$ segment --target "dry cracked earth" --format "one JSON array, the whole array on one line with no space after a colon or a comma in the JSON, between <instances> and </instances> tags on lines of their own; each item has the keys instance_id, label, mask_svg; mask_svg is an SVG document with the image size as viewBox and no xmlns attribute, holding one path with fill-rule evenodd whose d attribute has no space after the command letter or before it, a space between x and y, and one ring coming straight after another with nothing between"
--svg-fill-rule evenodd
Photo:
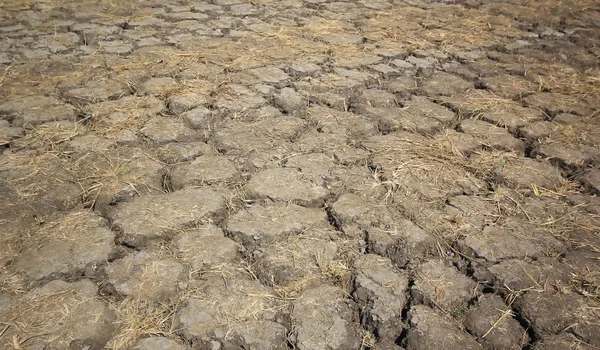
<instances>
[{"instance_id":1,"label":"dry cracked earth","mask_svg":"<svg viewBox=\"0 0 600 350\"><path fill-rule=\"evenodd\" d=\"M293 0L131 1L1 0L0 5L0 349L178 349L416 350L421 349L559 350L600 348L600 6L595 0L474 0L430 4L417 0Z\"/></svg>"}]
</instances>

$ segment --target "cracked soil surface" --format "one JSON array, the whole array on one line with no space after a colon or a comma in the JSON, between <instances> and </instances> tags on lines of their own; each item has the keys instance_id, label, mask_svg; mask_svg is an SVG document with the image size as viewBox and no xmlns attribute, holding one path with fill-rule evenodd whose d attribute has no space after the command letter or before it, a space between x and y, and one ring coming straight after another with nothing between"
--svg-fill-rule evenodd
<instances>
[{"instance_id":1,"label":"cracked soil surface","mask_svg":"<svg viewBox=\"0 0 600 350\"><path fill-rule=\"evenodd\" d=\"M131 1L1 0L0 5L0 349L144 349L455 350L556 350L600 348L600 6L596 0L467 0L427 3L417 0L209 0Z\"/></svg>"}]
</instances>

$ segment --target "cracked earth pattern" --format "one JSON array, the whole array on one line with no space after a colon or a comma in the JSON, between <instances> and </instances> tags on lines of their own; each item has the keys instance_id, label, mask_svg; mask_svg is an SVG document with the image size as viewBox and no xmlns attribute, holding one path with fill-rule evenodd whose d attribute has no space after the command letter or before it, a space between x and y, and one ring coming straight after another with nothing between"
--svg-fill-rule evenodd
<instances>
[{"instance_id":1,"label":"cracked earth pattern","mask_svg":"<svg viewBox=\"0 0 600 350\"><path fill-rule=\"evenodd\" d=\"M128 1L2 0L0 8L0 349L289 349L310 350L525 349L534 350L599 349L600 340L600 5L595 0L464 0L428 3L417 0L214 0Z\"/></svg>"}]
</instances>

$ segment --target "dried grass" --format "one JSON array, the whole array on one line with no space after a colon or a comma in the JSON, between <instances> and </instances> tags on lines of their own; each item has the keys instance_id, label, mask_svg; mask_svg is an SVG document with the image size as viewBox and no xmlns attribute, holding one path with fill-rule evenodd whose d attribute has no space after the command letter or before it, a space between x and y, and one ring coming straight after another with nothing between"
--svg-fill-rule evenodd
<instances>
[{"instance_id":1,"label":"dried grass","mask_svg":"<svg viewBox=\"0 0 600 350\"><path fill-rule=\"evenodd\" d=\"M109 349L127 349L132 347L136 341L143 337L152 336L160 336L178 340L179 338L176 334L174 319L175 313L179 306L179 302L158 304L136 300L131 298L128 298L118 303L113 303L111 307L115 312L117 316L115 323L117 330L106 346Z\"/></svg>"}]
</instances>

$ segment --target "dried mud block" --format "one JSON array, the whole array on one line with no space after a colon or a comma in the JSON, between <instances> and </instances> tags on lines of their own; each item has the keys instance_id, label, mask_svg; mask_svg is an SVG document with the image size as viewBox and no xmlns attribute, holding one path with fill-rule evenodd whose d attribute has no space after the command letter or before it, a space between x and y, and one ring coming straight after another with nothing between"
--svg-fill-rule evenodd
<instances>
[{"instance_id":1,"label":"dried mud block","mask_svg":"<svg viewBox=\"0 0 600 350\"><path fill-rule=\"evenodd\" d=\"M587 292L594 290L595 286L600 286L600 269L598 269L598 262L600 259L600 253L591 245L577 248L565 253L563 260L564 263L572 268L576 273L578 278L584 281L590 281L586 283L590 289Z\"/></svg>"},{"instance_id":2,"label":"dried mud block","mask_svg":"<svg viewBox=\"0 0 600 350\"><path fill-rule=\"evenodd\" d=\"M389 134L371 137L361 142L362 146L373 153L371 166L375 166L379 177L383 183L391 187L390 195L407 197L414 201L432 202L445 200L448 196L466 193L471 194L481 192L488 187L482 180L478 179L459 164L449 164L446 158L455 158L451 150L443 148L441 144L435 143L431 140L420 135L401 131Z\"/></svg>"},{"instance_id":3,"label":"dried mud block","mask_svg":"<svg viewBox=\"0 0 600 350\"><path fill-rule=\"evenodd\" d=\"M370 152L360 148L355 147L345 135L339 134L329 134L321 133L314 130L303 133L293 144L294 149L300 153L323 153L332 158L343 165L365 164Z\"/></svg>"},{"instance_id":4,"label":"dried mud block","mask_svg":"<svg viewBox=\"0 0 600 350\"><path fill-rule=\"evenodd\" d=\"M233 164L227 158L218 156L200 156L191 162L177 166L170 174L172 188L175 190L181 189L186 187L218 183L233 183L241 180L241 175Z\"/></svg>"},{"instance_id":5,"label":"dried mud block","mask_svg":"<svg viewBox=\"0 0 600 350\"><path fill-rule=\"evenodd\" d=\"M543 110L551 117L553 117L560 113L571 113L582 116L588 116L592 114L592 111L589 105L575 96L566 95L558 93L554 93L540 92L524 97L523 101L526 105L539 108Z\"/></svg>"},{"instance_id":6,"label":"dried mud block","mask_svg":"<svg viewBox=\"0 0 600 350\"><path fill-rule=\"evenodd\" d=\"M364 51L359 51L356 53L350 53L346 52L338 54L334 54L333 60L336 67L340 67L343 69L357 69L382 62L382 58L376 55L371 54ZM352 34L336 34L327 37L330 39L324 41L331 43L337 42L338 44L347 45L359 44L363 42L365 38ZM339 74L337 70L335 71Z\"/></svg>"},{"instance_id":7,"label":"dried mud block","mask_svg":"<svg viewBox=\"0 0 600 350\"><path fill-rule=\"evenodd\" d=\"M508 187L516 189L532 189L534 186L551 190L555 190L565 184L565 179L563 179L561 172L554 166L547 161L543 160L539 160L523 157L514 158L509 156L500 158L500 160L496 159L486 158L486 155L477 156L472 158L473 166L482 167L489 170L496 177L496 181L505 183Z\"/></svg>"},{"instance_id":8,"label":"dried mud block","mask_svg":"<svg viewBox=\"0 0 600 350\"><path fill-rule=\"evenodd\" d=\"M272 149L279 145L296 138L305 127L305 121L296 117L288 116L275 117L276 118L249 123L237 122L233 122L216 132L209 142L214 145L216 149L226 154L238 155L253 152L264 151Z\"/></svg>"},{"instance_id":9,"label":"dried mud block","mask_svg":"<svg viewBox=\"0 0 600 350\"><path fill-rule=\"evenodd\" d=\"M545 121L535 121L519 129L519 135L523 138L532 143L536 142L540 142L544 139L554 134L555 130L555 126L553 123Z\"/></svg>"},{"instance_id":10,"label":"dried mud block","mask_svg":"<svg viewBox=\"0 0 600 350\"><path fill-rule=\"evenodd\" d=\"M354 322L356 316L342 290L336 287L323 285L305 291L293 303L292 319L295 325L295 347L300 350L331 350L356 349L360 347L360 336L359 325Z\"/></svg>"},{"instance_id":11,"label":"dried mud block","mask_svg":"<svg viewBox=\"0 0 600 350\"><path fill-rule=\"evenodd\" d=\"M173 78L169 77L158 77L156 78L152 78L142 83L140 87L138 92L145 95L163 96L167 96L171 92L177 90L179 85L177 81Z\"/></svg>"},{"instance_id":12,"label":"dried mud block","mask_svg":"<svg viewBox=\"0 0 600 350\"><path fill-rule=\"evenodd\" d=\"M137 344L133 349L136 350L189 350L193 349L189 346L168 338L160 337L151 337L140 340Z\"/></svg>"},{"instance_id":13,"label":"dried mud block","mask_svg":"<svg viewBox=\"0 0 600 350\"><path fill-rule=\"evenodd\" d=\"M257 280L252 280L236 271L225 271L224 275L219 273L205 275L195 288L194 296L187 301L175 316L176 327L186 340L190 341L201 348L242 348L282 350L287 349L286 342L286 328L278 322L280 317L276 311L283 308L281 300L274 295L272 290L264 286Z\"/></svg>"},{"instance_id":14,"label":"dried mud block","mask_svg":"<svg viewBox=\"0 0 600 350\"><path fill-rule=\"evenodd\" d=\"M181 163L192 160L200 156L205 155L207 156L216 155L217 152L210 146L202 142L190 142L188 143L170 143L156 149L157 158L163 162L169 164Z\"/></svg>"},{"instance_id":15,"label":"dried mud block","mask_svg":"<svg viewBox=\"0 0 600 350\"><path fill-rule=\"evenodd\" d=\"M245 112L262 107L268 104L268 101L259 94L255 93L245 86L241 85L233 84L228 86L224 93L219 95L213 105L219 109L234 112Z\"/></svg>"},{"instance_id":16,"label":"dried mud block","mask_svg":"<svg viewBox=\"0 0 600 350\"><path fill-rule=\"evenodd\" d=\"M299 113L306 109L308 105L308 99L304 96L297 92L291 88L283 88L280 93L276 94L274 99L275 105L288 114Z\"/></svg>"},{"instance_id":17,"label":"dried mud block","mask_svg":"<svg viewBox=\"0 0 600 350\"><path fill-rule=\"evenodd\" d=\"M287 204L283 203L276 203L264 206L260 205L254 205L244 210L241 210L234 214L226 223L226 229L235 239L243 244L247 249L252 250L261 245L271 243L292 234L297 234L314 229L321 228L326 228L330 225L327 220L327 216L324 210L302 207L291 203Z\"/></svg>"},{"instance_id":18,"label":"dried mud block","mask_svg":"<svg viewBox=\"0 0 600 350\"><path fill-rule=\"evenodd\" d=\"M410 100L404 103L404 107L410 114L415 115L420 115L423 117L432 118L445 125L447 125L455 121L457 117L455 113L447 108L440 105L431 101L429 98L420 96L413 96Z\"/></svg>"},{"instance_id":19,"label":"dried mud block","mask_svg":"<svg viewBox=\"0 0 600 350\"><path fill-rule=\"evenodd\" d=\"M24 97L19 97L12 99L0 104L0 114L3 118L11 121L12 125L16 127L21 126L35 126L47 122L66 120L75 121L78 113L76 108L55 97L47 96L28 96Z\"/></svg>"},{"instance_id":20,"label":"dried mud block","mask_svg":"<svg viewBox=\"0 0 600 350\"><path fill-rule=\"evenodd\" d=\"M442 143L446 147L453 152L452 153L464 156L469 156L477 151L480 151L483 147L483 141L479 138L472 135L461 132L458 132L454 130L446 129L444 133L438 136L438 138Z\"/></svg>"},{"instance_id":21,"label":"dried mud block","mask_svg":"<svg viewBox=\"0 0 600 350\"><path fill-rule=\"evenodd\" d=\"M334 110L326 107L318 106L311 106L307 111L310 120L317 125L317 132L328 134L341 134L353 140L360 139L377 134L377 129L376 125L364 117L353 113Z\"/></svg>"},{"instance_id":22,"label":"dried mud block","mask_svg":"<svg viewBox=\"0 0 600 350\"><path fill-rule=\"evenodd\" d=\"M482 344L484 349L507 350L520 349L529 342L529 338L526 332L520 325L518 321L514 318L514 314L510 307L507 306L500 297L492 294L486 294L479 299L477 306L468 312L465 319L465 325L471 334L475 335L480 343Z\"/></svg>"},{"instance_id":23,"label":"dried mud block","mask_svg":"<svg viewBox=\"0 0 600 350\"><path fill-rule=\"evenodd\" d=\"M600 149L590 146L579 144L573 144L554 141L551 140L541 144L534 152L535 155L547 158L551 161L555 160L559 162L561 165L572 168L578 168L588 166L596 166L600 164Z\"/></svg>"},{"instance_id":24,"label":"dried mud block","mask_svg":"<svg viewBox=\"0 0 600 350\"><path fill-rule=\"evenodd\" d=\"M573 335L569 333L561 333L556 335L550 335L543 337L532 345L531 350L571 350L575 349L580 350L591 350L595 348L584 343Z\"/></svg>"},{"instance_id":25,"label":"dried mud block","mask_svg":"<svg viewBox=\"0 0 600 350\"><path fill-rule=\"evenodd\" d=\"M432 97L440 95L451 96L474 88L474 84L454 75L443 72L437 72L427 79L419 86L419 90L421 90L424 95Z\"/></svg>"},{"instance_id":26,"label":"dried mud block","mask_svg":"<svg viewBox=\"0 0 600 350\"><path fill-rule=\"evenodd\" d=\"M537 337L554 334L562 331L580 321L579 316L582 312L580 309L584 306L579 297L573 294L568 295L562 294L552 294L531 290L515 300L514 307L528 323Z\"/></svg>"},{"instance_id":27,"label":"dried mud block","mask_svg":"<svg viewBox=\"0 0 600 350\"><path fill-rule=\"evenodd\" d=\"M105 263L115 251L114 234L108 227L108 222L101 217L88 211L76 211L65 215L54 221L46 222L32 237L26 249L22 251L12 266L17 271L24 274L31 279L38 280L53 276L80 273L89 268L88 272L95 271L98 266Z\"/></svg>"},{"instance_id":28,"label":"dried mud block","mask_svg":"<svg viewBox=\"0 0 600 350\"><path fill-rule=\"evenodd\" d=\"M145 245L154 240L163 240L169 238L177 231L206 221L218 219L224 214L226 205L223 196L214 190L203 188L189 188L169 193L140 197L130 202L122 203L108 214L114 225L122 231L124 242L133 246L138 247Z\"/></svg>"},{"instance_id":29,"label":"dried mud block","mask_svg":"<svg viewBox=\"0 0 600 350\"><path fill-rule=\"evenodd\" d=\"M153 116L165 111L165 103L160 99L153 96L126 96L117 100L109 100L83 107L84 112L96 120L102 125L109 125L113 127L125 127L130 126L133 122ZM120 116L120 118L115 118L115 116Z\"/></svg>"},{"instance_id":30,"label":"dried mud block","mask_svg":"<svg viewBox=\"0 0 600 350\"><path fill-rule=\"evenodd\" d=\"M69 89L62 93L62 97L74 105L84 105L96 103L108 100L115 100L127 95L131 94L131 91L125 86L116 81L106 80L93 80L86 83L82 86L71 89Z\"/></svg>"},{"instance_id":31,"label":"dried mud block","mask_svg":"<svg viewBox=\"0 0 600 350\"><path fill-rule=\"evenodd\" d=\"M490 225L485 226L480 233L474 233L470 234L460 241L461 250L467 254L476 257L482 257L489 261L494 262L505 259L515 258L538 257L562 252L566 248L563 244L551 235L551 233L540 230L537 226L526 223L516 218L510 218L505 226Z\"/></svg>"},{"instance_id":32,"label":"dried mud block","mask_svg":"<svg viewBox=\"0 0 600 350\"><path fill-rule=\"evenodd\" d=\"M411 263L415 264L421 261L434 257L438 252L437 239L433 236L422 229L411 221L406 219L402 219L397 222L397 226L389 230L384 230L376 228L369 228L367 231L367 249L371 252L390 258L393 262L399 266L405 266Z\"/></svg>"},{"instance_id":33,"label":"dried mud block","mask_svg":"<svg viewBox=\"0 0 600 350\"><path fill-rule=\"evenodd\" d=\"M393 216L400 216L400 213L395 213L385 205L370 203L364 197L350 193L344 193L331 205L330 212L335 222L342 230L345 234L354 237L362 237L366 228L375 227L387 228L394 229L396 220Z\"/></svg>"},{"instance_id":34,"label":"dried mud block","mask_svg":"<svg viewBox=\"0 0 600 350\"><path fill-rule=\"evenodd\" d=\"M506 128L511 132L516 132L517 129L525 127L533 123L543 121L543 114L538 109L523 107L517 104L505 103L507 104L490 108L481 113L481 119L500 127Z\"/></svg>"},{"instance_id":35,"label":"dried mud block","mask_svg":"<svg viewBox=\"0 0 600 350\"><path fill-rule=\"evenodd\" d=\"M421 111L417 111L410 108L389 108L367 107L364 112L367 115L375 121L382 132L387 133L399 130L404 130L410 132L416 132L425 135L432 135L442 129L443 125L438 121L423 115Z\"/></svg>"},{"instance_id":36,"label":"dried mud block","mask_svg":"<svg viewBox=\"0 0 600 350\"><path fill-rule=\"evenodd\" d=\"M289 73L296 77L300 78L309 76L312 77L316 77L320 75L321 71L321 67L315 63L309 62L298 62L293 64L289 68Z\"/></svg>"},{"instance_id":37,"label":"dried mud block","mask_svg":"<svg viewBox=\"0 0 600 350\"><path fill-rule=\"evenodd\" d=\"M336 260L341 245L331 239L330 234L336 233L312 229L310 233L288 236L274 243L267 245L259 252L255 252L254 274L265 284L270 285L288 287L298 290L319 284L331 274L335 274L342 261Z\"/></svg>"},{"instance_id":38,"label":"dried mud block","mask_svg":"<svg viewBox=\"0 0 600 350\"><path fill-rule=\"evenodd\" d=\"M540 289L545 287L554 286L560 289L561 285L565 286L570 283L572 270L567 266L551 258L541 258L534 262L529 262L513 259L505 260L488 268L488 269L495 277L501 289L505 289L509 292L514 291L526 290L532 288L536 288Z\"/></svg>"},{"instance_id":39,"label":"dried mud block","mask_svg":"<svg viewBox=\"0 0 600 350\"><path fill-rule=\"evenodd\" d=\"M487 200L487 198L479 196L472 196L460 195L448 199L445 209L448 219L462 227L469 228L475 228L480 231L483 227L489 224L496 218L493 218L496 208L492 201Z\"/></svg>"},{"instance_id":40,"label":"dried mud block","mask_svg":"<svg viewBox=\"0 0 600 350\"><path fill-rule=\"evenodd\" d=\"M288 168L298 169L304 174L311 177L317 182L330 180L337 169L342 167L337 166L333 158L323 153L310 153L308 154L299 154L288 157L285 163L285 167Z\"/></svg>"},{"instance_id":41,"label":"dried mud block","mask_svg":"<svg viewBox=\"0 0 600 350\"><path fill-rule=\"evenodd\" d=\"M155 254L143 251L130 254L123 258L111 262L105 269L109 282L120 295L125 296L131 296L134 300L156 302L168 302L177 298L177 293L186 282L187 278L187 272L184 266L173 259L167 258L161 258Z\"/></svg>"},{"instance_id":42,"label":"dried mud block","mask_svg":"<svg viewBox=\"0 0 600 350\"><path fill-rule=\"evenodd\" d=\"M58 211L66 210L75 206L81 202L81 188L77 183L77 179L66 165L53 156L46 154L39 156L26 152L21 152L17 154L0 157L0 184L3 188L3 193L8 197L8 191L13 192L15 201L26 204L27 210L40 217Z\"/></svg>"},{"instance_id":43,"label":"dried mud block","mask_svg":"<svg viewBox=\"0 0 600 350\"><path fill-rule=\"evenodd\" d=\"M169 109L173 114L177 115L196 108L209 102L209 100L207 96L201 94L190 92L182 92L169 96L167 101L167 105Z\"/></svg>"},{"instance_id":44,"label":"dried mud block","mask_svg":"<svg viewBox=\"0 0 600 350\"><path fill-rule=\"evenodd\" d=\"M355 290L353 294L361 309L361 315L362 323L367 326L371 333L376 333L380 341L394 342L400 335L403 328L402 321L402 312L407 302L408 276L406 272L398 270L390 259L372 254L366 254L355 260L353 267L355 277L354 282Z\"/></svg>"},{"instance_id":45,"label":"dried mud block","mask_svg":"<svg viewBox=\"0 0 600 350\"><path fill-rule=\"evenodd\" d=\"M245 193L249 199L262 199L267 198L279 202L293 202L305 206L319 207L323 205L326 199L329 195L329 191L324 187L295 169L285 168L274 168L265 170L253 175L248 183L245 187Z\"/></svg>"},{"instance_id":46,"label":"dried mud block","mask_svg":"<svg viewBox=\"0 0 600 350\"><path fill-rule=\"evenodd\" d=\"M208 132L214 128L216 123L217 123L217 119L214 112L202 106L199 106L181 113L180 117L186 125L195 130L199 130L204 132Z\"/></svg>"},{"instance_id":47,"label":"dried mud block","mask_svg":"<svg viewBox=\"0 0 600 350\"><path fill-rule=\"evenodd\" d=\"M273 85L278 88L282 88L288 86L291 82L291 77L282 70L278 68L274 67L264 67L260 68L252 69L248 72L255 76L264 83Z\"/></svg>"},{"instance_id":48,"label":"dried mud block","mask_svg":"<svg viewBox=\"0 0 600 350\"><path fill-rule=\"evenodd\" d=\"M478 350L483 349L472 336L460 329L454 320L451 320L428 307L423 305L418 305L411 308L409 312L410 328L407 335L405 348L408 350L434 350L438 349L457 350Z\"/></svg>"},{"instance_id":49,"label":"dried mud block","mask_svg":"<svg viewBox=\"0 0 600 350\"><path fill-rule=\"evenodd\" d=\"M485 146L498 150L513 151L523 155L525 148L525 144L520 140L512 136L512 135L508 130L501 128L480 120L470 119L462 121L459 127L465 133L480 139Z\"/></svg>"},{"instance_id":50,"label":"dried mud block","mask_svg":"<svg viewBox=\"0 0 600 350\"><path fill-rule=\"evenodd\" d=\"M202 134L190 128L181 120L174 118L157 116L149 120L140 130L141 134L146 137L151 141L159 145L171 142L183 142L202 141Z\"/></svg>"},{"instance_id":51,"label":"dried mud block","mask_svg":"<svg viewBox=\"0 0 600 350\"><path fill-rule=\"evenodd\" d=\"M11 325L4 333L5 339L23 339L28 349L50 349L65 350L86 348L93 349L102 349L109 340L115 328L113 323L116 318L114 313L97 296L97 288L92 282L87 280L71 283L55 280L22 296L19 300L14 303L7 313L0 314L0 322Z\"/></svg>"},{"instance_id":52,"label":"dried mud block","mask_svg":"<svg viewBox=\"0 0 600 350\"><path fill-rule=\"evenodd\" d=\"M354 99L359 108L369 107L392 108L398 105L395 95L391 93L384 90L370 89L366 89L361 92Z\"/></svg>"},{"instance_id":53,"label":"dried mud block","mask_svg":"<svg viewBox=\"0 0 600 350\"><path fill-rule=\"evenodd\" d=\"M75 170L77 175L83 179L83 184L86 189L86 202L102 211L108 210L109 205L119 202L128 201L141 195L163 192L163 179L167 172L165 166L154 159L143 150L139 148L127 147L121 147L107 152L91 152L83 155L76 161Z\"/></svg>"},{"instance_id":54,"label":"dried mud block","mask_svg":"<svg viewBox=\"0 0 600 350\"><path fill-rule=\"evenodd\" d=\"M478 284L466 276L460 273L453 267L446 265L443 260L431 260L417 267L415 282L411 292L413 298L428 305L439 307L449 312L457 312L467 308L468 303L478 294Z\"/></svg>"},{"instance_id":55,"label":"dried mud block","mask_svg":"<svg viewBox=\"0 0 600 350\"><path fill-rule=\"evenodd\" d=\"M230 238L226 237L220 228L210 224L205 224L193 229L189 229L175 238L173 244L180 259L191 266L193 271L199 271L211 268L218 265L232 263L240 259L241 246Z\"/></svg>"},{"instance_id":56,"label":"dried mud block","mask_svg":"<svg viewBox=\"0 0 600 350\"><path fill-rule=\"evenodd\" d=\"M501 97L512 100L519 100L534 93L538 92L539 88L538 84L519 76L510 74L502 74L489 77L485 77L481 80L488 90Z\"/></svg>"}]
</instances>

